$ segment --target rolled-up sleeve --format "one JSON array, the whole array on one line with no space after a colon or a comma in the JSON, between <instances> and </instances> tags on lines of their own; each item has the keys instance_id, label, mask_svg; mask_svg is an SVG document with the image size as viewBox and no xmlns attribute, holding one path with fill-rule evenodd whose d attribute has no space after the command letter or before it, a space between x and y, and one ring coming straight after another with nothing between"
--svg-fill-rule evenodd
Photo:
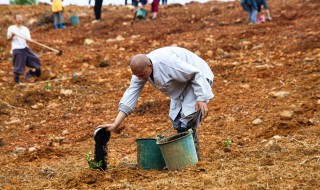
<instances>
[{"instance_id":1,"label":"rolled-up sleeve","mask_svg":"<svg viewBox=\"0 0 320 190\"><path fill-rule=\"evenodd\" d=\"M140 80L135 76L133 74L129 88L126 90L119 104L119 111L123 111L126 115L130 115L135 107L138 99L139 98L143 88L147 81L141 80Z\"/></svg>"}]
</instances>

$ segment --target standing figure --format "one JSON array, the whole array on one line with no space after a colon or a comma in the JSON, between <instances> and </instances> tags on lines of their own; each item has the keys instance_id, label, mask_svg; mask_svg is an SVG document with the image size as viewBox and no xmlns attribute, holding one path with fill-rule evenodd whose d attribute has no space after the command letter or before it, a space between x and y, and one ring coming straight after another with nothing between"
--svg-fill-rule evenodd
<instances>
[{"instance_id":1,"label":"standing figure","mask_svg":"<svg viewBox=\"0 0 320 190\"><path fill-rule=\"evenodd\" d=\"M52 9L54 20L54 28L56 29L60 28L63 29L65 28L64 21L63 13L64 9L62 5L62 1L64 0L51 0L52 4Z\"/></svg>"},{"instance_id":2,"label":"standing figure","mask_svg":"<svg viewBox=\"0 0 320 190\"><path fill-rule=\"evenodd\" d=\"M95 0L94 11L95 15L95 19L92 23L100 22L101 18L101 12L103 1L104 0Z\"/></svg>"},{"instance_id":3,"label":"standing figure","mask_svg":"<svg viewBox=\"0 0 320 190\"><path fill-rule=\"evenodd\" d=\"M153 0L152 4L151 5L151 17L149 17L153 20L157 18L158 11L159 5L160 0Z\"/></svg>"},{"instance_id":4,"label":"standing figure","mask_svg":"<svg viewBox=\"0 0 320 190\"><path fill-rule=\"evenodd\" d=\"M41 73L41 66L40 59L35 55L31 49L29 49L25 39L27 39L31 41L31 37L29 29L21 24L24 18L20 15L16 15L15 17L14 15L15 24L10 26L8 29L7 34L7 40L11 40L13 57L13 64L14 82L17 84L21 83L20 82L20 75L24 74L25 69L26 65L27 67L35 69L35 71L31 70L31 69L27 72L26 77L26 79L36 76L36 77L40 77Z\"/></svg>"},{"instance_id":5,"label":"standing figure","mask_svg":"<svg viewBox=\"0 0 320 190\"><path fill-rule=\"evenodd\" d=\"M268 21L271 21L272 18L271 18L269 10L267 4L266 0L240 0L240 3L243 8L247 13L248 11L248 19L249 23L255 24L257 23L257 19L258 13L259 12L261 11L261 7L263 4L264 10L264 12Z\"/></svg>"}]
</instances>

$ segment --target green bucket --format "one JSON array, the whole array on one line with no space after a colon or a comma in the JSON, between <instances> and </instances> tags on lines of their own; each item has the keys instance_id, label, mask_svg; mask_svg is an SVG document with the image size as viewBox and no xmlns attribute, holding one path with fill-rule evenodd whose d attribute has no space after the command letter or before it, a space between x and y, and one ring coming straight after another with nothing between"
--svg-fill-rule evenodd
<instances>
[{"instance_id":1,"label":"green bucket","mask_svg":"<svg viewBox=\"0 0 320 190\"><path fill-rule=\"evenodd\" d=\"M195 165L198 161L198 159L196 151L192 134L192 131L187 131L189 132L180 133L176 135L159 139L157 142L159 145L167 167L168 167L168 169L172 171L179 170L183 169L185 166L190 165Z\"/></svg>"},{"instance_id":2,"label":"green bucket","mask_svg":"<svg viewBox=\"0 0 320 190\"><path fill-rule=\"evenodd\" d=\"M141 19L145 19L147 15L147 10L140 8L137 10L136 16L137 18L141 20Z\"/></svg>"},{"instance_id":3,"label":"green bucket","mask_svg":"<svg viewBox=\"0 0 320 190\"><path fill-rule=\"evenodd\" d=\"M159 147L160 146L156 144L156 139L152 138L141 138L143 139L138 139L136 140L137 146L137 158L138 166L143 169L148 169L146 170L153 169L162 170L165 166L165 162L161 153L161 151Z\"/></svg>"},{"instance_id":4,"label":"green bucket","mask_svg":"<svg viewBox=\"0 0 320 190\"><path fill-rule=\"evenodd\" d=\"M70 16L70 21L71 25L75 25L79 24L79 16L77 15L73 15L75 16Z\"/></svg>"}]
</instances>

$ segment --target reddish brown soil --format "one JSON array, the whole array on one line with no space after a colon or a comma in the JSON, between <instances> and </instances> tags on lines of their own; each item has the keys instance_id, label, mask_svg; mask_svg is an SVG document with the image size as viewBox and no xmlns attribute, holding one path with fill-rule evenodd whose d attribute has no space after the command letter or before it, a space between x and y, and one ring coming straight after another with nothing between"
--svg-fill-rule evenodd
<instances>
[{"instance_id":1,"label":"reddish brown soil","mask_svg":"<svg viewBox=\"0 0 320 190\"><path fill-rule=\"evenodd\" d=\"M65 17L68 22L69 15L80 14L80 24L76 26L67 25L66 30L54 30L51 23L47 22L50 15L50 6L43 4L35 6L0 6L0 42L1 50L0 85L0 189L269 189L320 189L320 25L320 5L318 1L292 0L289 4L281 0L270 0L269 5L273 18L272 22L255 25L246 25L246 14L237 2L225 3L211 2L204 4L192 3L185 6L171 5L160 7L160 14L157 20L132 21L133 11L123 6L114 7L106 5L103 9L103 22L92 24L93 10L86 7L69 6L65 8ZM144 170L137 167L135 138L154 137L171 125L168 116L169 99L148 85L144 90L135 111L126 121L120 134L113 133L109 145L108 173L88 169L84 155L94 146L92 134L97 125L112 122L117 113L118 102L130 81L131 74L127 64L130 57L138 53L146 53L154 49L175 44L190 49L206 60L215 74L214 89L215 98L209 103L210 115L204 121L199 131L203 161L180 172ZM13 14L22 13L34 39L40 42L63 51L63 55L59 57L37 45L29 45L40 57L44 71L41 79L35 82L25 81L25 85L13 86L12 61L10 53L10 45L5 39L6 29L12 22ZM223 142L229 139L235 140L228 149L223 147ZM275 97L273 92L286 91L286 97ZM99 67L101 61L108 61L109 67ZM90 45L84 45L85 39L91 39L95 42ZM255 126L252 122L259 117L263 122ZM280 115L285 111L290 113L287 117ZM74 72L78 74L78 78L71 78ZM68 96L65 90L73 90ZM46 90L50 82L52 87Z\"/></svg>"}]
</instances>

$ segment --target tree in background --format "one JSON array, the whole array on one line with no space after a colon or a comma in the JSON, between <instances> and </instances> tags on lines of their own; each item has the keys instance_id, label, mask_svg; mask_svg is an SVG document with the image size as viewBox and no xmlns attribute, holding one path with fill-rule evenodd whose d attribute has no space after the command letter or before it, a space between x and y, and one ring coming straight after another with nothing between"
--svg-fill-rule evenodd
<instances>
[{"instance_id":1,"label":"tree in background","mask_svg":"<svg viewBox=\"0 0 320 190\"><path fill-rule=\"evenodd\" d=\"M25 5L36 4L37 0L10 0L10 4L14 4Z\"/></svg>"}]
</instances>

